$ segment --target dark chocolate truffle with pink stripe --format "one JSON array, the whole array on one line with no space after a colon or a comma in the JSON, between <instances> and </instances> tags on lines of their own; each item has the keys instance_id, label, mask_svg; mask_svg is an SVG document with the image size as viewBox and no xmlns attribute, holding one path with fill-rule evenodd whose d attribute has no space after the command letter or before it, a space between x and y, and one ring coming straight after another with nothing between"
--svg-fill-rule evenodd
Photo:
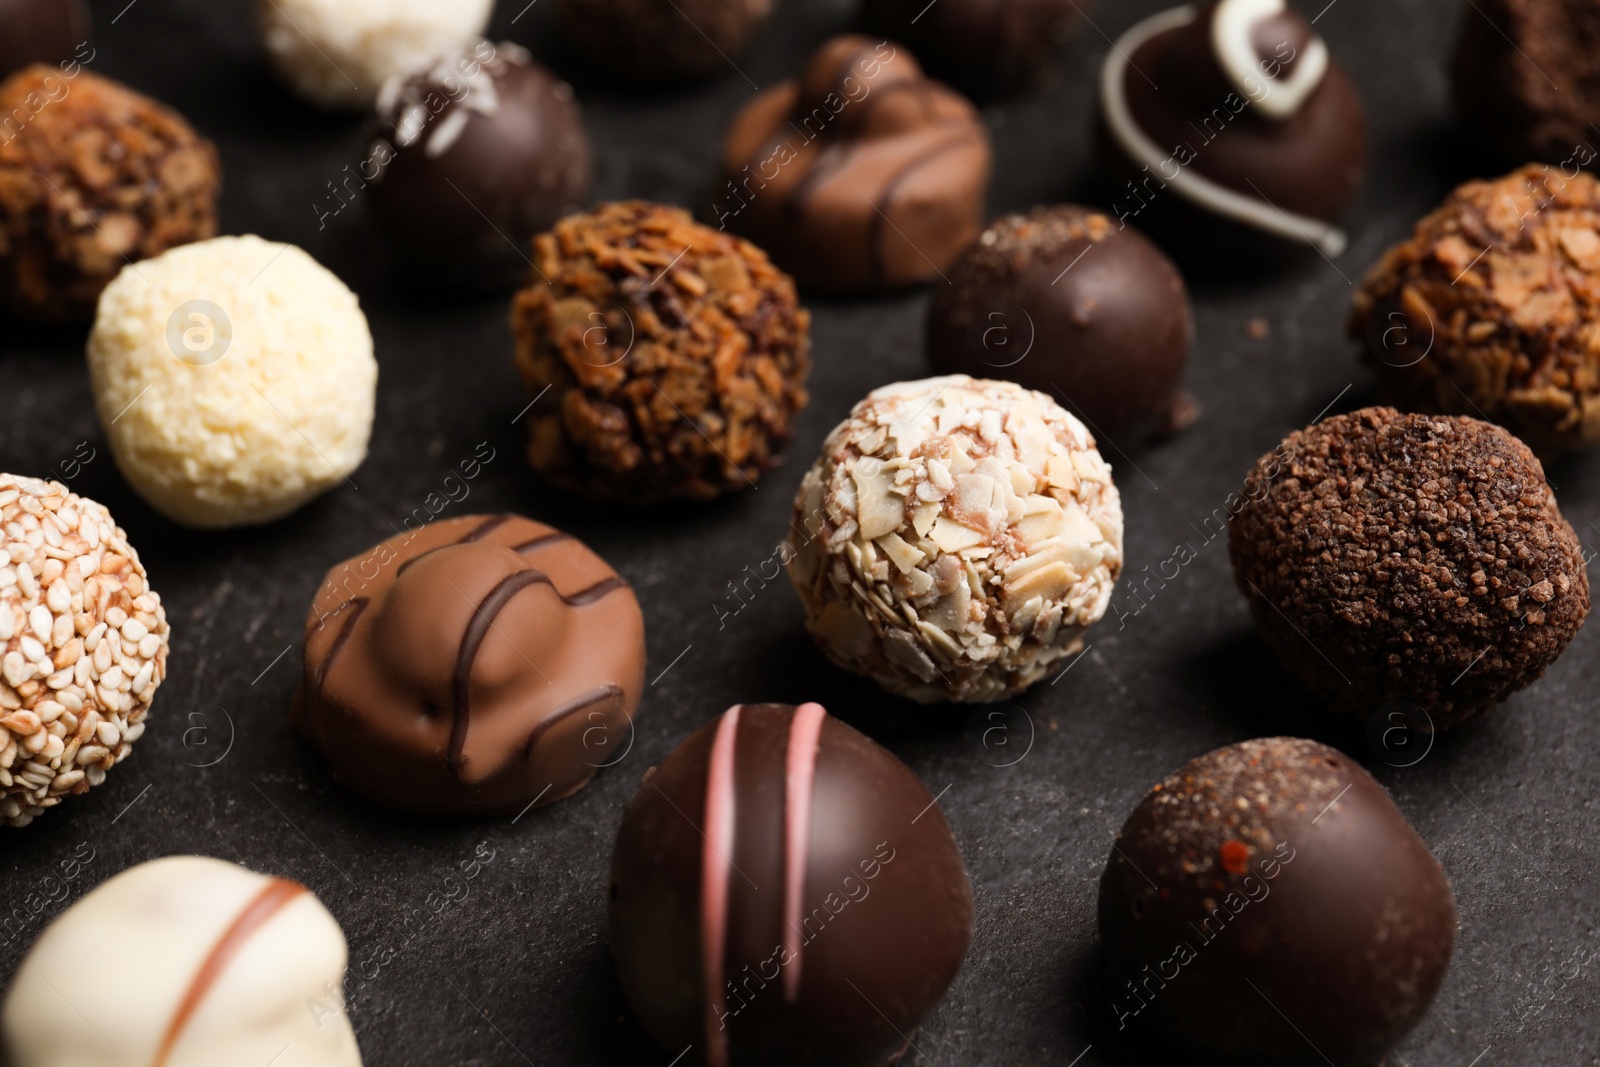
<instances>
[{"instance_id":1,"label":"dark chocolate truffle with pink stripe","mask_svg":"<svg viewBox=\"0 0 1600 1067\"><path fill-rule=\"evenodd\" d=\"M652 1036L674 1054L690 1046L689 1061L715 1067L808 1065L883 1067L903 1053L960 968L972 934L973 906L967 874L953 836L935 800L907 766L868 738L811 703L738 705L701 729L650 770L625 813L613 860L610 894L610 939L627 999Z\"/></svg>"}]
</instances>

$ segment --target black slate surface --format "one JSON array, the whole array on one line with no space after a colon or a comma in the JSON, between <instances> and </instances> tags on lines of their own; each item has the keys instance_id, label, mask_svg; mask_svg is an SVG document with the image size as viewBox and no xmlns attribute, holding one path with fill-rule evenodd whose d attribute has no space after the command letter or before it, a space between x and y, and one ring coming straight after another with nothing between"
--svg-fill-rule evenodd
<instances>
[{"instance_id":1,"label":"black slate surface","mask_svg":"<svg viewBox=\"0 0 1600 1067\"><path fill-rule=\"evenodd\" d=\"M141 552L173 625L171 669L142 740L104 786L0 840L0 975L68 902L127 866L170 853L205 853L302 880L343 922L357 972L349 1007L368 1064L670 1064L680 1049L654 1049L622 1004L606 944L603 901L611 837L642 772L697 726L735 701L818 699L891 746L938 794L971 868L979 923L965 970L916 1039L916 1064L1133 1064L1083 995L1097 964L1093 905L1111 834L1150 784L1195 754L1253 735L1299 732L1338 744L1371 766L1442 861L1458 894L1461 928L1456 959L1434 1009L1390 1062L1408 1067L1600 1063L1600 888L1595 626L1583 632L1544 680L1484 721L1443 738L1413 767L1391 768L1373 756L1361 729L1325 720L1255 638L1220 541L1205 526L1254 459L1322 411L1359 407L1371 389L1341 331L1354 280L1458 180L1497 169L1475 157L1450 118L1445 62L1459 19L1483 17L1457 0L1334 0L1316 22L1369 101L1374 163L1351 221L1351 248L1331 264L1314 253L1267 277L1239 277L1220 261L1189 264L1198 330L1188 381L1206 414L1183 438L1141 451L1107 446L1126 505L1128 578L1074 669L988 720L970 709L914 709L831 667L811 647L785 579L763 583L800 477L826 431L872 386L925 374L921 334L927 294L863 301L812 300L816 370L789 462L751 491L714 505L637 511L597 508L538 486L525 471L504 300L453 301L397 287L359 199L333 216L328 187L365 156L361 121L325 117L295 102L270 79L252 44L244 0L99 1L94 69L175 105L218 144L226 170L223 230L297 242L355 287L370 318L382 371L371 457L347 486L267 529L211 535L172 527L130 494L109 460L83 372L82 330L40 335L0 323L0 468L60 478L111 507ZM651 679L630 753L577 797L516 822L421 819L377 809L333 784L323 762L286 728L304 612L323 570L389 534L485 442L495 457L444 515L513 509L575 531L635 585L646 613ZM599 159L598 196L656 198L708 210L715 148L727 119L753 91L793 72L813 45L851 22L850 0L789 0L735 72L689 92L620 94L553 40L550 3L505 2L495 32L529 44L578 86ZM998 153L991 212L1087 196L1093 77L1108 40L1163 2L1103 2L1071 45L1066 79L1048 93L985 110ZM1548 472L1585 545L1600 545L1600 458L1569 459ZM1139 608L1128 584L1159 571L1182 543L1196 556ZM1260 315L1271 336L1252 341L1242 327Z\"/></svg>"}]
</instances>

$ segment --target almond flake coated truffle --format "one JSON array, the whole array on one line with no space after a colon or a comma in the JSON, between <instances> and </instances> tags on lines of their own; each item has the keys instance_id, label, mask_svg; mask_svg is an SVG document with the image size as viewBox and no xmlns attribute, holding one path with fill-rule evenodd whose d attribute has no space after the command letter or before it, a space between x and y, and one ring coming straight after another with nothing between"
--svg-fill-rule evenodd
<instances>
[{"instance_id":1,"label":"almond flake coated truffle","mask_svg":"<svg viewBox=\"0 0 1600 1067\"><path fill-rule=\"evenodd\" d=\"M1356 294L1348 331L1366 344L1365 361L1377 371L1388 398L1404 410L1484 416L1507 427L1543 458L1600 444L1600 182L1584 172L1568 177L1555 168L1530 165L1494 181L1471 181L1457 188L1438 209L1418 222L1411 237L1388 251Z\"/></svg>"},{"instance_id":2,"label":"almond flake coated truffle","mask_svg":"<svg viewBox=\"0 0 1600 1067\"><path fill-rule=\"evenodd\" d=\"M804 384L809 368L809 313L798 305L794 283L749 242L696 223L681 209L634 201L606 204L587 214L571 216L535 239L532 284L517 294L512 311L518 368L528 388L529 462L551 483L594 497L639 502L678 498L705 499L753 486L765 470L776 465L791 434L791 420L808 402Z\"/></svg>"},{"instance_id":3,"label":"almond flake coated truffle","mask_svg":"<svg viewBox=\"0 0 1600 1067\"><path fill-rule=\"evenodd\" d=\"M890 385L871 392L825 440L821 457L802 480L784 559L806 611L806 625L826 654L841 667L873 678L889 691L919 701L990 702L1021 693L1082 647L1081 633L1103 615L1122 565L1123 515L1110 469L1083 425L1046 395L1009 383L959 375Z\"/></svg>"},{"instance_id":4,"label":"almond flake coated truffle","mask_svg":"<svg viewBox=\"0 0 1600 1067\"><path fill-rule=\"evenodd\" d=\"M70 492L62 484L0 473L0 735L0 824L21 827L70 794L80 794L104 782L105 772L124 758L141 735L154 694L166 674L168 628L160 598L150 587L137 553L102 505Z\"/></svg>"},{"instance_id":5,"label":"almond flake coated truffle","mask_svg":"<svg viewBox=\"0 0 1600 1067\"><path fill-rule=\"evenodd\" d=\"M123 271L103 294L88 347L90 377L100 418L117 464L134 489L162 514L185 525L214 528L270 522L345 481L365 457L373 419L377 370L370 331L353 292L300 248L248 237L224 237L184 247Z\"/></svg>"},{"instance_id":6,"label":"almond flake coated truffle","mask_svg":"<svg viewBox=\"0 0 1600 1067\"><path fill-rule=\"evenodd\" d=\"M214 234L220 175L216 150L174 111L72 62L65 69L46 65L29 66L0 85L0 261L0 307L26 318L49 320L88 318L102 290L126 264Z\"/></svg>"},{"instance_id":7,"label":"almond flake coated truffle","mask_svg":"<svg viewBox=\"0 0 1600 1067\"><path fill-rule=\"evenodd\" d=\"M1390 699L1414 702L1442 729L1476 717L1539 677L1574 637L1589 610L1589 586L1579 540L1561 515L1539 462L1522 443L1501 427L1466 417L1407 415L1380 406L1334 417L1291 435L1250 471L1229 527L1229 548L1237 583L1265 640L1286 668L1338 712L1365 718Z\"/></svg>"}]
</instances>

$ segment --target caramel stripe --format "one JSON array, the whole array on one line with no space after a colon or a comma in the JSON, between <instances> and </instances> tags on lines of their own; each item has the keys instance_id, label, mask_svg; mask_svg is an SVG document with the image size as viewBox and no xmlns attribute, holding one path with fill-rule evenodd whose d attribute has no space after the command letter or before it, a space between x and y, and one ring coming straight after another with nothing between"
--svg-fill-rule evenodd
<instances>
[{"instance_id":1,"label":"caramel stripe","mask_svg":"<svg viewBox=\"0 0 1600 1067\"><path fill-rule=\"evenodd\" d=\"M959 136L936 145L908 162L894 174L884 188L877 203L878 209L870 220L869 245L872 276L875 281L881 281L885 276L884 258L882 246L883 227L887 219L887 211L900 185L919 170L940 156L971 143L971 137Z\"/></svg>"},{"instance_id":2,"label":"caramel stripe","mask_svg":"<svg viewBox=\"0 0 1600 1067\"><path fill-rule=\"evenodd\" d=\"M295 898L306 891L304 887L287 879L275 878L270 881L244 908L215 944L192 979L174 1014L152 1061L151 1067L164 1067L184 1029L210 990L217 984L231 960L242 950L252 935Z\"/></svg>"},{"instance_id":3,"label":"caramel stripe","mask_svg":"<svg viewBox=\"0 0 1600 1067\"><path fill-rule=\"evenodd\" d=\"M321 621L325 622L337 617L348 609L354 609L330 646L326 656L316 670L313 681L312 694L319 708L327 678L336 659L352 635L355 625L370 602L367 597L356 597L345 603Z\"/></svg>"},{"instance_id":4,"label":"caramel stripe","mask_svg":"<svg viewBox=\"0 0 1600 1067\"><path fill-rule=\"evenodd\" d=\"M511 547L519 554L524 554L535 551L551 544L571 540L571 535L560 531L553 531Z\"/></svg>"},{"instance_id":5,"label":"caramel stripe","mask_svg":"<svg viewBox=\"0 0 1600 1067\"><path fill-rule=\"evenodd\" d=\"M525 745L522 757L524 761L531 760L537 746L546 732L566 718L584 709L607 700L615 699L620 700L623 696L623 690L615 684L603 684L595 689L564 704L551 711L532 731Z\"/></svg>"}]
</instances>

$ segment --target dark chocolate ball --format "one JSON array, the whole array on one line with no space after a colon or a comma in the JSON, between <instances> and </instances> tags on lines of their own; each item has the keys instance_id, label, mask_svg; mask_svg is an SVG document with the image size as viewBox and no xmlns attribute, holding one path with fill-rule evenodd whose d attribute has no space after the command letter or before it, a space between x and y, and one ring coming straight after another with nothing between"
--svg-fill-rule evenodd
<instances>
[{"instance_id":1,"label":"dark chocolate ball","mask_svg":"<svg viewBox=\"0 0 1600 1067\"><path fill-rule=\"evenodd\" d=\"M1333 222L1355 195L1364 174L1367 148L1364 109L1356 89L1311 27L1280 0L1218 0L1200 8L1176 8L1137 23L1107 55L1101 81L1101 143L1113 183L1113 212L1121 221L1180 230L1204 242L1244 250L1284 250L1312 245L1331 257L1342 251L1347 238Z\"/></svg>"},{"instance_id":2,"label":"dark chocolate ball","mask_svg":"<svg viewBox=\"0 0 1600 1067\"><path fill-rule=\"evenodd\" d=\"M1291 435L1256 465L1229 504L1229 548L1236 579L1265 641L1287 669L1336 711L1365 719L1388 701L1407 701L1421 708L1440 730L1478 716L1541 676L1576 634L1589 610L1589 587L1581 545L1556 504L1538 460L1521 441L1502 428L1473 418L1404 414L1379 406L1332 417Z\"/></svg>"},{"instance_id":3,"label":"dark chocolate ball","mask_svg":"<svg viewBox=\"0 0 1600 1067\"><path fill-rule=\"evenodd\" d=\"M68 61L75 56L81 60L93 53L77 54L78 47L88 41L91 24L90 14L84 0L0 0L0 78L34 62L53 63Z\"/></svg>"},{"instance_id":4,"label":"dark chocolate ball","mask_svg":"<svg viewBox=\"0 0 1600 1067\"><path fill-rule=\"evenodd\" d=\"M1107 1006L1119 1028L1153 1030L1209 1062L1370 1067L1426 1013L1447 972L1457 928L1453 894L1439 864L1376 779L1339 751L1306 739L1268 738L1224 747L1191 761L1150 791L1122 826L1101 882L1098 909L1100 934L1112 959Z\"/></svg>"},{"instance_id":5,"label":"dark chocolate ball","mask_svg":"<svg viewBox=\"0 0 1600 1067\"><path fill-rule=\"evenodd\" d=\"M1063 46L1080 21L1090 0L1059 0L942 0L931 7L926 0L866 0L862 12L868 29L909 46L931 74L981 97L1010 95L1038 88L1058 72Z\"/></svg>"},{"instance_id":6,"label":"dark chocolate ball","mask_svg":"<svg viewBox=\"0 0 1600 1067\"><path fill-rule=\"evenodd\" d=\"M772 13L774 0L557 0L557 9L564 34L591 58L591 73L610 81L643 85L687 81L720 74L733 75L738 70L734 60Z\"/></svg>"},{"instance_id":7,"label":"dark chocolate ball","mask_svg":"<svg viewBox=\"0 0 1600 1067\"><path fill-rule=\"evenodd\" d=\"M1114 438L1126 432L1144 434L1163 427L1171 418L1192 337L1189 303L1182 277L1168 258L1140 234L1091 209L1066 204L1003 217L991 223L948 272L950 284L938 287L929 312L927 344L931 363L936 372L1009 379L1065 402L1086 417L1095 431Z\"/></svg>"},{"instance_id":8,"label":"dark chocolate ball","mask_svg":"<svg viewBox=\"0 0 1600 1067\"><path fill-rule=\"evenodd\" d=\"M378 102L379 134L366 165L373 169L372 205L403 260L420 281L458 287L511 289L530 272L530 239L586 200L591 180L591 152L572 90L515 44L480 42L466 51L440 59L430 69L386 84Z\"/></svg>"},{"instance_id":9,"label":"dark chocolate ball","mask_svg":"<svg viewBox=\"0 0 1600 1067\"><path fill-rule=\"evenodd\" d=\"M814 705L738 705L694 734L649 773L624 814L615 849L610 882L610 941L627 999L649 1032L672 1055L692 1045L691 1060L716 1067L808 1065L882 1067L900 1052L956 976L972 934L973 906L967 875L953 836L933 797L914 774L890 753Z\"/></svg>"}]
</instances>

